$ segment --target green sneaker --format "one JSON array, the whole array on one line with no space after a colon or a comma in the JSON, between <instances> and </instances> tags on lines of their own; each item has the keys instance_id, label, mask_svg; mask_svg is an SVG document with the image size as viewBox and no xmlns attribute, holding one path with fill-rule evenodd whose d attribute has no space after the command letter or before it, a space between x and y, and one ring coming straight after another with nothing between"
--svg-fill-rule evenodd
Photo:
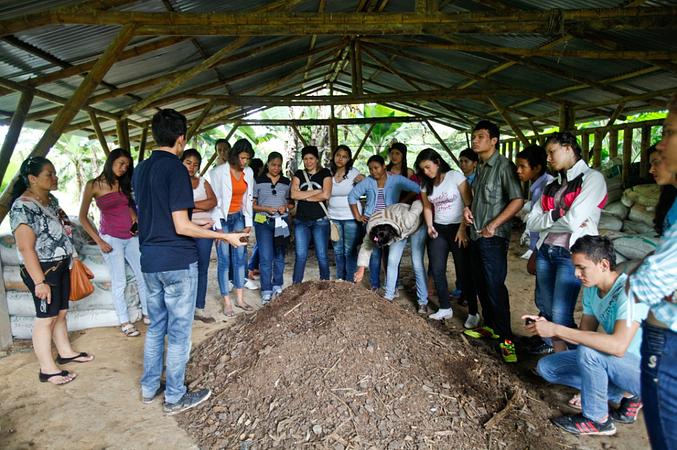
<instances>
[{"instance_id":1,"label":"green sneaker","mask_svg":"<svg viewBox=\"0 0 677 450\"><path fill-rule=\"evenodd\" d=\"M477 339L489 338L492 339L498 339L499 337L494 331L493 329L487 326L484 326L475 328L472 329L464 330L464 334L472 338Z\"/></svg>"},{"instance_id":2,"label":"green sneaker","mask_svg":"<svg viewBox=\"0 0 677 450\"><path fill-rule=\"evenodd\" d=\"M506 339L504 342L499 345L504 362L509 363L516 363L517 359L515 347L512 341Z\"/></svg>"}]
</instances>

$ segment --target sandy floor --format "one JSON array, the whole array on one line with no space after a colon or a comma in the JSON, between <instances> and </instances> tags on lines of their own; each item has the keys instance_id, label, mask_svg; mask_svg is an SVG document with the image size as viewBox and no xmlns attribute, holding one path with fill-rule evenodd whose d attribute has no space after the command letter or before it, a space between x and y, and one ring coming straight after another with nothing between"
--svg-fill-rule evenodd
<instances>
[{"instance_id":1,"label":"sandy floor","mask_svg":"<svg viewBox=\"0 0 677 450\"><path fill-rule=\"evenodd\" d=\"M76 449L107 448L115 449L152 448L190 449L197 448L188 435L179 427L174 419L163 415L160 401L144 406L140 401L139 379L142 371L143 338L126 338L115 328L103 328L73 333L71 338L77 351L87 351L96 355L95 361L88 364L70 364L67 368L78 372L78 379L64 386L39 383L37 379L38 367L29 342L17 342L13 349L0 360L0 404L0 448L15 449L33 448ZM519 334L521 327L520 314L533 311L533 278L526 273L524 260L519 260L522 248L510 248L508 286L511 296L513 330ZM570 439L571 448L600 449L641 449L649 447L642 417L637 424L618 427L618 433L614 437L598 438ZM529 372L536 360L527 360L506 370L515 370L533 385L535 395L547 402L565 403L573 391L563 388L550 388ZM208 325L196 321L193 333L194 343L199 342L216 329L227 327L229 323L221 313L215 276L211 276L208 299L207 312L218 318L217 323ZM414 311L411 293L413 280L408 270L409 263L408 254L403 258L402 278L406 289L397 301L403 307ZM445 325L449 332L460 332L466 313L464 308L454 306L456 316ZM245 299L252 305L260 305L258 291L245 291ZM319 278L315 261L310 259L306 279ZM286 282L291 280L291 264L287 265ZM211 270L214 275L214 263Z\"/></svg>"}]
</instances>

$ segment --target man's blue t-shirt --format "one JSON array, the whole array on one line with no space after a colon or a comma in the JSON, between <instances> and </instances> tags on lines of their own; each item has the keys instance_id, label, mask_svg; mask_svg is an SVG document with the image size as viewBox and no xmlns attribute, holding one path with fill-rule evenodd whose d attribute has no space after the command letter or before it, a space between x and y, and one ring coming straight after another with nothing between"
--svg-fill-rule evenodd
<instances>
[{"instance_id":1,"label":"man's blue t-shirt","mask_svg":"<svg viewBox=\"0 0 677 450\"><path fill-rule=\"evenodd\" d=\"M625 292L625 283L627 278L627 274L621 274L607 294L602 298L599 297L599 291L597 287L585 288L583 292L583 314L594 316L607 334L613 334L615 325L617 321L621 320L625 321L627 316L627 296ZM642 330L640 327L628 347L626 351L639 357L642 338ZM640 322L647 317L649 309L647 305L639 303L633 304L633 320Z\"/></svg>"},{"instance_id":2,"label":"man's blue t-shirt","mask_svg":"<svg viewBox=\"0 0 677 450\"><path fill-rule=\"evenodd\" d=\"M188 209L189 217L194 207L193 194L189 174L176 155L165 151L157 150L152 152L150 158L142 162L135 168L132 183L138 211L139 236L142 272L150 273L188 269L189 265L197 261L197 248L193 238L177 234L172 218L172 212Z\"/></svg>"}]
</instances>

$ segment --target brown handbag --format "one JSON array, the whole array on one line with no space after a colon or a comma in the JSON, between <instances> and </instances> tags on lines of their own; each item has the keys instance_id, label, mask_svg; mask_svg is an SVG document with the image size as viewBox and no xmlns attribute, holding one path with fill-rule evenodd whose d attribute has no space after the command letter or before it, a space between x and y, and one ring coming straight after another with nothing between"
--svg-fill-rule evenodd
<instances>
[{"instance_id":1,"label":"brown handbag","mask_svg":"<svg viewBox=\"0 0 677 450\"><path fill-rule=\"evenodd\" d=\"M527 262L527 272L532 275L536 275L536 257L537 253L537 249L532 252Z\"/></svg>"},{"instance_id":2,"label":"brown handbag","mask_svg":"<svg viewBox=\"0 0 677 450\"><path fill-rule=\"evenodd\" d=\"M94 278L94 275L88 267L79 259L74 259L72 265L70 272L70 288L69 301L78 301L92 294L94 287L90 280Z\"/></svg>"}]
</instances>

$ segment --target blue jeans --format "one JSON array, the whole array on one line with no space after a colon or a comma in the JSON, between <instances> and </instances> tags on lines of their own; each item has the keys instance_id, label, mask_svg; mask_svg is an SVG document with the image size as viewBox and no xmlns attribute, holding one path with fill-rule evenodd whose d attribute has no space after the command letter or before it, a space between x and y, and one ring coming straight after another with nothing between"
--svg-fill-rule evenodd
<instances>
[{"instance_id":1,"label":"blue jeans","mask_svg":"<svg viewBox=\"0 0 677 450\"><path fill-rule=\"evenodd\" d=\"M230 266L233 266L232 280L234 289L242 289L244 285L245 271L247 262L246 257L246 246L238 247L232 247L223 241L219 240L216 245L217 253L217 262L218 282L221 295L225 296L229 295L228 275ZM221 225L223 233L234 232L241 232L245 227L244 215L240 212L227 215L227 219L221 219Z\"/></svg>"},{"instance_id":2,"label":"blue jeans","mask_svg":"<svg viewBox=\"0 0 677 450\"><path fill-rule=\"evenodd\" d=\"M250 257L249 260L247 268L248 271L254 271L259 269L260 260L258 243L258 239L257 237L257 241L252 249L252 252Z\"/></svg>"},{"instance_id":3,"label":"blue jeans","mask_svg":"<svg viewBox=\"0 0 677 450\"><path fill-rule=\"evenodd\" d=\"M361 235L362 226L356 220L335 220L334 223L339 227L339 240L333 243L334 252L336 261L336 279L340 279L352 282L355 274L357 263L357 251L359 239Z\"/></svg>"},{"instance_id":4,"label":"blue jeans","mask_svg":"<svg viewBox=\"0 0 677 450\"><path fill-rule=\"evenodd\" d=\"M643 326L643 339L641 347L641 394L644 405L644 417L652 449L656 450L671 449L677 449L677 333L649 325L645 322Z\"/></svg>"},{"instance_id":5,"label":"blue jeans","mask_svg":"<svg viewBox=\"0 0 677 450\"><path fill-rule=\"evenodd\" d=\"M102 254L111 274L111 289L116 313L121 324L129 322L127 303L125 296L125 290L127 283L125 260L129 264L134 274L136 282L143 315L148 315L147 300L147 289L140 263L140 251L138 237L132 237L129 239L122 239L111 236L105 234L101 234L101 238L113 248L111 252Z\"/></svg>"},{"instance_id":6,"label":"blue jeans","mask_svg":"<svg viewBox=\"0 0 677 450\"><path fill-rule=\"evenodd\" d=\"M602 423L608 415L608 401L619 403L625 391L637 396L640 391L640 358L636 355L627 352L622 358L606 354L580 344L575 350L569 350L552 354L543 358L538 362L537 371L549 383L566 385L581 391L581 395L583 415L587 418Z\"/></svg>"},{"instance_id":7,"label":"blue jeans","mask_svg":"<svg viewBox=\"0 0 677 450\"><path fill-rule=\"evenodd\" d=\"M369 261L370 285L372 289L380 289L380 276L381 268L382 252L383 254L382 248L374 247ZM369 238L365 236L365 239Z\"/></svg>"},{"instance_id":8,"label":"blue jeans","mask_svg":"<svg viewBox=\"0 0 677 450\"><path fill-rule=\"evenodd\" d=\"M319 267L320 275L320 280L329 280L328 244L330 229L330 224L328 219L325 217L317 220L294 220L295 252L295 260L293 272L293 283L297 284L303 281L311 236L312 238Z\"/></svg>"},{"instance_id":9,"label":"blue jeans","mask_svg":"<svg viewBox=\"0 0 677 450\"><path fill-rule=\"evenodd\" d=\"M471 243L471 270L473 281L479 297L485 324L493 329L502 339L512 339L512 333L511 329L509 296L505 281L507 274L507 262L508 240L501 237L496 236L489 238L479 238Z\"/></svg>"},{"instance_id":10,"label":"blue jeans","mask_svg":"<svg viewBox=\"0 0 677 450\"><path fill-rule=\"evenodd\" d=\"M399 272L399 265L401 257L407 242L407 240L405 239L394 242L388 246L388 257L386 275L386 280L385 293L384 297L388 300L392 301L394 298L395 291L397 284Z\"/></svg>"},{"instance_id":11,"label":"blue jeans","mask_svg":"<svg viewBox=\"0 0 677 450\"><path fill-rule=\"evenodd\" d=\"M261 223L255 222L254 225L256 236L258 251L261 289L261 294L263 298L270 298L273 290L282 289L285 261L285 256L286 246L284 241L276 241L274 237L275 230L274 219Z\"/></svg>"},{"instance_id":12,"label":"blue jeans","mask_svg":"<svg viewBox=\"0 0 677 450\"><path fill-rule=\"evenodd\" d=\"M198 255L198 282L197 287L196 308L203 309L205 308L208 279L208 272L213 242L213 239L197 238L195 239Z\"/></svg>"},{"instance_id":13,"label":"blue jeans","mask_svg":"<svg viewBox=\"0 0 677 450\"><path fill-rule=\"evenodd\" d=\"M151 397L159 389L164 359L165 335L167 339L165 402L174 404L181 399L186 392L184 381L186 364L189 358L191 346L191 336L199 265L195 262L190 264L188 269L144 274L148 290L148 306L151 323L147 328L144 350L144 369L141 382L143 396Z\"/></svg>"},{"instance_id":14,"label":"blue jeans","mask_svg":"<svg viewBox=\"0 0 677 450\"><path fill-rule=\"evenodd\" d=\"M576 327L573 315L581 285L580 281L575 276L575 271L569 250L561 247L542 244L538 251L536 258L536 304L541 314L551 322L569 327Z\"/></svg>"},{"instance_id":15,"label":"blue jeans","mask_svg":"<svg viewBox=\"0 0 677 450\"><path fill-rule=\"evenodd\" d=\"M424 263L424 256L426 247L427 235L427 228L424 223L417 231L412 234L409 238L411 245L411 255L412 267L416 282L416 288L418 304L421 305L427 305L428 301L427 279L427 275Z\"/></svg>"}]
</instances>

